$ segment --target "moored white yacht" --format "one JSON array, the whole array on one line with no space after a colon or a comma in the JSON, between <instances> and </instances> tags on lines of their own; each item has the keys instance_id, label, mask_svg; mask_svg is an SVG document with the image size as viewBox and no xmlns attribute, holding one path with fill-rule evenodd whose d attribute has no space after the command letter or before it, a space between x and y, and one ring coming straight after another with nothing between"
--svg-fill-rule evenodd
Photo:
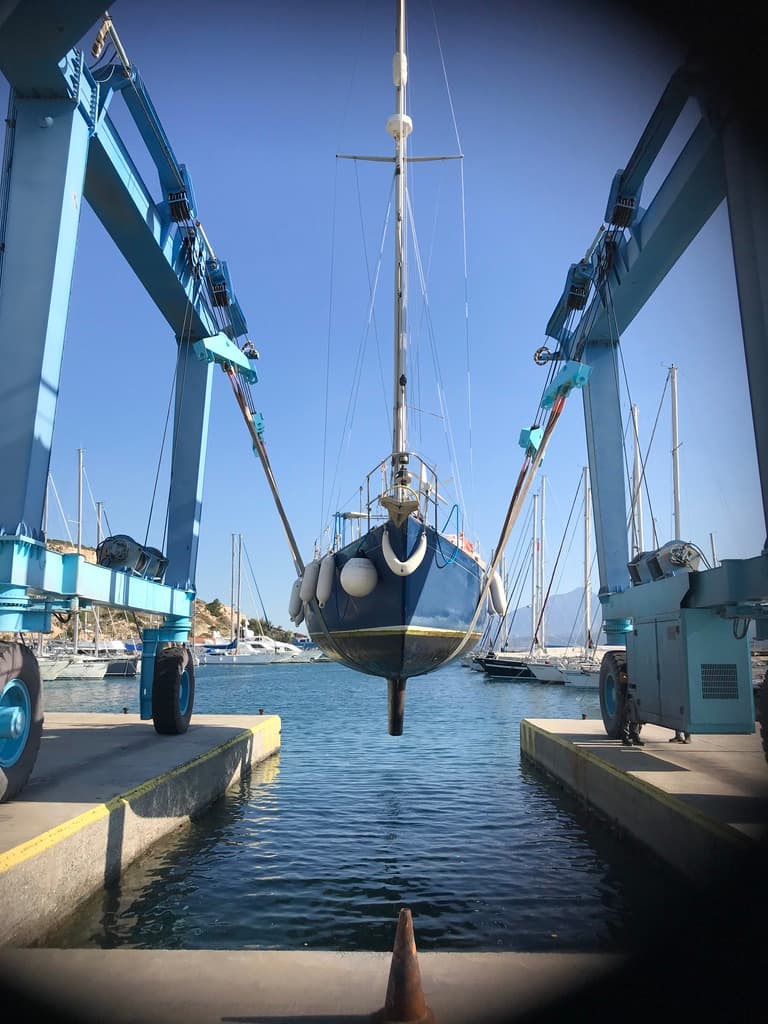
<instances>
[{"instance_id":1,"label":"moored white yacht","mask_svg":"<svg viewBox=\"0 0 768 1024\"><path fill-rule=\"evenodd\" d=\"M220 646L212 645L199 649L199 665L260 665L284 663L301 663L319 660L321 652L315 647L310 648L275 640L263 634L254 634L250 629L244 629L242 638L229 644Z\"/></svg>"}]
</instances>

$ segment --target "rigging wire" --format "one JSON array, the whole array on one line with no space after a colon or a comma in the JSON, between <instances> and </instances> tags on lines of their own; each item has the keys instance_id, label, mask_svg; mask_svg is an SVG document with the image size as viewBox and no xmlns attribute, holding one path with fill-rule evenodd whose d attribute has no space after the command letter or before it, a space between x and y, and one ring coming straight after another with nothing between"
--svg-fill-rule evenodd
<instances>
[{"instance_id":1,"label":"rigging wire","mask_svg":"<svg viewBox=\"0 0 768 1024\"><path fill-rule=\"evenodd\" d=\"M408 406L419 413L418 426L419 445L423 448L424 442L422 431L422 417L425 412L421 407L422 401L421 379L422 379L420 358L421 348L420 337L428 311L422 294L421 312L418 331L413 331L409 337L410 354L409 358L415 363L413 372L409 367L409 380L413 379L411 393L416 395L415 400L417 404ZM441 172L438 177L438 184L435 193L435 204L427 260L425 278L429 279L430 275L442 195L442 187L444 176Z\"/></svg>"},{"instance_id":2,"label":"rigging wire","mask_svg":"<svg viewBox=\"0 0 768 1024\"><path fill-rule=\"evenodd\" d=\"M470 495L474 498L475 491L472 429L471 346L469 312L468 263L467 243L464 163L462 158L460 165L461 218L462 234L464 285L465 340L468 422L468 441L470 472ZM437 19L434 3L430 2L435 33L450 111L458 152L463 153L455 111ZM471 520L471 511L468 507L468 516Z\"/></svg>"},{"instance_id":3,"label":"rigging wire","mask_svg":"<svg viewBox=\"0 0 768 1024\"><path fill-rule=\"evenodd\" d=\"M645 457L641 463L641 479L644 483L651 519L654 544L655 549L659 547L659 539L656 528L656 520L653 514L653 507L651 501L646 472L646 464L649 457L655 436L666 391L670 378L670 374L668 372L653 425Z\"/></svg>"},{"instance_id":4,"label":"rigging wire","mask_svg":"<svg viewBox=\"0 0 768 1024\"><path fill-rule=\"evenodd\" d=\"M334 162L334 176L331 229L331 245L329 279L329 299L327 333L325 377L321 483L320 520L319 529L321 537L325 520L325 495L327 460L327 450L330 384L331 346L333 311L333 291L335 264L335 244L338 180L338 161Z\"/></svg>"},{"instance_id":5,"label":"rigging wire","mask_svg":"<svg viewBox=\"0 0 768 1024\"><path fill-rule=\"evenodd\" d=\"M579 523L578 518L574 521L574 525L560 571L560 575L555 582L555 594L559 593L561 588L567 562L574 544ZM582 498L579 511L583 511L584 503ZM552 575L554 580L554 568ZM577 490L577 497L578 493L579 487Z\"/></svg>"},{"instance_id":6,"label":"rigging wire","mask_svg":"<svg viewBox=\"0 0 768 1024\"><path fill-rule=\"evenodd\" d=\"M466 216L466 199L463 158L460 163L461 226L462 234L464 285L465 343L467 388L468 426L468 437L470 472L470 492L473 497L475 490L472 428L471 340L470 331L469 308L468 262ZM463 152L447 70L434 4L430 2L436 39L456 142L458 153Z\"/></svg>"},{"instance_id":7,"label":"rigging wire","mask_svg":"<svg viewBox=\"0 0 768 1024\"><path fill-rule=\"evenodd\" d=\"M515 620L522 598L523 590L527 577L527 570L532 560L533 548L533 539L529 535L525 549L520 554L527 556L520 558L516 577L512 587L509 591L509 597L506 604L504 614L501 619L493 641L493 646L497 641L503 627L508 641L509 632ZM511 619L507 624L509 607L516 593L517 599Z\"/></svg>"},{"instance_id":8,"label":"rigging wire","mask_svg":"<svg viewBox=\"0 0 768 1024\"><path fill-rule=\"evenodd\" d=\"M530 563L529 555L532 549L532 540L529 530L533 514L532 504L529 502L527 514L518 535L516 547L510 560L510 569L507 576L515 574L519 578L521 572L526 571ZM514 592L514 589L507 598L502 619L506 620ZM505 585L505 597L508 592Z\"/></svg>"},{"instance_id":9,"label":"rigging wire","mask_svg":"<svg viewBox=\"0 0 768 1024\"><path fill-rule=\"evenodd\" d=\"M243 549L247 563L263 614L265 624L269 627L270 621L266 611L265 606L258 585L247 549L247 548L243 542Z\"/></svg>"},{"instance_id":10,"label":"rigging wire","mask_svg":"<svg viewBox=\"0 0 768 1024\"><path fill-rule=\"evenodd\" d=\"M171 384L168 402L155 475L144 540L144 546L148 544L150 530L159 483L160 474L170 420L171 408L173 404L180 357L180 344L177 349L175 366ZM185 309L185 323L187 313Z\"/></svg>"},{"instance_id":11,"label":"rigging wire","mask_svg":"<svg viewBox=\"0 0 768 1024\"><path fill-rule=\"evenodd\" d=\"M569 514L552 571L546 593L542 602L542 605L532 638L529 654L533 652L533 648L538 644L538 636L546 607L550 594L555 574L562 552L565 540L580 490L582 480L580 478L576 493L572 502Z\"/></svg>"},{"instance_id":12,"label":"rigging wire","mask_svg":"<svg viewBox=\"0 0 768 1024\"><path fill-rule=\"evenodd\" d=\"M184 326L182 330L182 335L177 342L176 366L174 373L176 400L178 409L183 408L186 382L190 359L191 325L191 316L190 319L186 341L184 339ZM181 427L181 416L177 414L174 418L174 430L170 456L172 470L178 450ZM166 513L163 529L161 549L165 549L169 529L170 513L170 502L166 507ZM182 345L186 346L180 385L178 372L182 349ZM188 300L187 309L192 310L191 301Z\"/></svg>"},{"instance_id":13,"label":"rigging wire","mask_svg":"<svg viewBox=\"0 0 768 1024\"><path fill-rule=\"evenodd\" d=\"M648 488L646 466L651 453L668 384L670 379L668 374L663 388L646 451L641 461L641 477L645 484L649 507L652 511ZM569 638L570 645L584 602L583 594L575 615ZM595 635L594 625L596 621L598 612L602 615L602 605L598 605L594 613L591 626L591 636ZM655 519L652 517L654 542L654 547L659 548L659 540L656 530ZM595 549L590 564L590 579L597 560L597 553ZM625 443L631 420L631 412L627 419L623 435ZM628 532L631 521L632 514L630 509L625 526ZM698 549L701 556L704 557L702 552Z\"/></svg>"},{"instance_id":14,"label":"rigging wire","mask_svg":"<svg viewBox=\"0 0 768 1024\"><path fill-rule=\"evenodd\" d=\"M362 245L370 302L369 319L366 331L372 324L373 330L385 412L385 419L388 425L388 430L391 434L391 411L387 402L386 389L377 324L375 313L375 297L377 290L383 255L383 250L391 209L391 192L388 205L379 253L373 279L371 278L366 239L364 216L358 170L358 160L353 161L360 222Z\"/></svg>"},{"instance_id":15,"label":"rigging wire","mask_svg":"<svg viewBox=\"0 0 768 1024\"><path fill-rule=\"evenodd\" d=\"M330 517L334 491L335 493L342 455L345 447L349 445L356 408L363 366L363 358L367 340L374 314L374 307L387 233L392 211L392 197L395 183L393 174L382 228L376 266L364 329L359 344L353 374L353 381L348 400L329 495L328 508L324 507L324 521Z\"/></svg>"},{"instance_id":16,"label":"rigging wire","mask_svg":"<svg viewBox=\"0 0 768 1024\"><path fill-rule=\"evenodd\" d=\"M52 475L49 472L48 479L53 490L56 501L67 536L70 544L74 547L74 541L69 526L69 522L66 517L63 508L54 480Z\"/></svg>"},{"instance_id":17,"label":"rigging wire","mask_svg":"<svg viewBox=\"0 0 768 1024\"><path fill-rule=\"evenodd\" d=\"M83 474L88 492L94 512L97 512L97 506L90 483L86 469L83 466ZM107 533L111 534L111 528L106 511L102 503L102 513L107 529Z\"/></svg>"},{"instance_id":18,"label":"rigging wire","mask_svg":"<svg viewBox=\"0 0 768 1024\"><path fill-rule=\"evenodd\" d=\"M630 418L632 427L633 443L639 450L639 438L635 422L631 415L631 410L633 404L623 354L620 335L610 282L606 279L605 283L606 303L606 309L609 325L609 333L615 342L613 364L616 383L617 397L620 398L619 363L621 366L627 398L630 409ZM623 448L625 467L627 490L632 499L630 503L630 523L634 520L636 505L640 495L635 495L629 463L626 443Z\"/></svg>"},{"instance_id":19,"label":"rigging wire","mask_svg":"<svg viewBox=\"0 0 768 1024\"><path fill-rule=\"evenodd\" d=\"M443 426L449 453L450 464L453 471L457 493L461 507L466 509L463 490L453 434L447 406L447 399L443 383L439 357L431 314L424 270L416 231L415 220L408 195L407 200L407 207L410 213L410 225L414 254L419 282L422 290L430 349L436 380L439 404L443 419Z\"/></svg>"}]
</instances>

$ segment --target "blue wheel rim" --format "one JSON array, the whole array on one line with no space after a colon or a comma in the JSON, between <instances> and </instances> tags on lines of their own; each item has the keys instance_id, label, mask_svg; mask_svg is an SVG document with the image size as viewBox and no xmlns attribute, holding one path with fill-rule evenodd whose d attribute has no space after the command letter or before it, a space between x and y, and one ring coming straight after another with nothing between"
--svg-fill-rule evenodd
<instances>
[{"instance_id":1,"label":"blue wheel rim","mask_svg":"<svg viewBox=\"0 0 768 1024\"><path fill-rule=\"evenodd\" d=\"M32 713L30 696L25 683L19 679L11 679L4 687L0 696L0 709L15 709L20 713L22 721L19 734L12 738L0 739L0 768L10 768L21 758L29 737L32 721Z\"/></svg>"},{"instance_id":2,"label":"blue wheel rim","mask_svg":"<svg viewBox=\"0 0 768 1024\"><path fill-rule=\"evenodd\" d=\"M608 677L605 684L604 693L604 702L607 713L612 717L616 714L617 707L616 696L616 689L613 677Z\"/></svg>"},{"instance_id":3,"label":"blue wheel rim","mask_svg":"<svg viewBox=\"0 0 768 1024\"><path fill-rule=\"evenodd\" d=\"M182 716L186 715L189 705L191 689L188 671L185 669L182 673L179 686L179 712Z\"/></svg>"}]
</instances>

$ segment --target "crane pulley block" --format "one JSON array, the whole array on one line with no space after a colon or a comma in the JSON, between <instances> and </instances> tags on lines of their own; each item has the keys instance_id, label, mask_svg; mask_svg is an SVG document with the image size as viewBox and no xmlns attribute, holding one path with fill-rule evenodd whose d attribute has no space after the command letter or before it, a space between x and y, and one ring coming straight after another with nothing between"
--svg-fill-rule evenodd
<instances>
[{"instance_id":1,"label":"crane pulley block","mask_svg":"<svg viewBox=\"0 0 768 1024\"><path fill-rule=\"evenodd\" d=\"M574 264L570 267L566 283L565 296L567 309L582 310L586 305L594 273L594 269L590 261L581 261L577 264Z\"/></svg>"},{"instance_id":2,"label":"crane pulley block","mask_svg":"<svg viewBox=\"0 0 768 1024\"><path fill-rule=\"evenodd\" d=\"M568 360L554 378L545 391L540 406L545 409L552 407L559 396L565 396L574 388L582 388L588 382L591 372L591 366L572 360Z\"/></svg>"},{"instance_id":3,"label":"crane pulley block","mask_svg":"<svg viewBox=\"0 0 768 1024\"><path fill-rule=\"evenodd\" d=\"M519 438L519 446L524 449L528 456L533 457L540 447L543 437L543 428L537 425L534 425L529 428L525 428L521 430Z\"/></svg>"},{"instance_id":4,"label":"crane pulley block","mask_svg":"<svg viewBox=\"0 0 768 1024\"><path fill-rule=\"evenodd\" d=\"M191 180L185 165L180 164L177 168L180 179L179 188L168 193L169 212L172 220L178 223L193 220L196 216L197 207Z\"/></svg>"},{"instance_id":5,"label":"crane pulley block","mask_svg":"<svg viewBox=\"0 0 768 1024\"><path fill-rule=\"evenodd\" d=\"M224 307L229 306L233 292L229 273L226 262L216 259L210 259L205 262L211 300L214 306Z\"/></svg>"},{"instance_id":6,"label":"crane pulley block","mask_svg":"<svg viewBox=\"0 0 768 1024\"><path fill-rule=\"evenodd\" d=\"M609 224L622 228L630 227L638 215L641 186L633 190L627 189L624 182L625 171L621 169L616 172L613 180L605 213L605 221Z\"/></svg>"},{"instance_id":7,"label":"crane pulley block","mask_svg":"<svg viewBox=\"0 0 768 1024\"><path fill-rule=\"evenodd\" d=\"M588 300L592 283L594 279L595 269L591 261L585 258L577 263L571 264L567 275L564 289L560 299L548 322L545 332L547 336L563 342L562 332L571 310L584 310Z\"/></svg>"}]
</instances>

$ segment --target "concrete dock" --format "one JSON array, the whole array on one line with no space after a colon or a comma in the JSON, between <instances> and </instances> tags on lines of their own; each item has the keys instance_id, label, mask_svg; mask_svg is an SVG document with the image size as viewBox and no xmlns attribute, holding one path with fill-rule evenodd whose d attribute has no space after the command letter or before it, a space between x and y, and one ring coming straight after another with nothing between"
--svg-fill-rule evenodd
<instances>
[{"instance_id":1,"label":"concrete dock","mask_svg":"<svg viewBox=\"0 0 768 1024\"><path fill-rule=\"evenodd\" d=\"M293 950L174 950L11 948L35 943L65 910L110 879L159 835L177 827L211 801L252 764L280 747L279 717L197 716L185 737L157 737L151 725L112 715L49 715L37 771L19 801L0 807L0 926L6 948L0 949L0 1006L24 1020L41 1011L48 1021L109 1021L116 1024L221 1022L351 1024L368 1020L384 1004L391 959L390 953ZM668 1015L701 1015L703 1019L752 1020L754 1000L762 998L762 968L766 953L762 891L765 864L757 858L755 873L738 876L736 888L719 885L694 905L684 906L670 893L670 916L662 921L652 950L628 956L611 953L418 953L423 993L439 1024L552 1021L636 1019L650 1006L663 1005ZM669 731L645 726L643 747L625 748L605 737L601 722L526 720L520 724L524 755L607 817L697 881L709 882L731 853L762 853L768 818L768 771L757 736L694 737L690 747L669 743ZM135 786L138 771L146 781Z\"/></svg>"},{"instance_id":2,"label":"concrete dock","mask_svg":"<svg viewBox=\"0 0 768 1024\"><path fill-rule=\"evenodd\" d=\"M185 735L159 736L151 723L120 714L46 714L41 749L30 781L15 800L0 807L0 946L26 946L39 943L86 898L118 878L125 867L161 837L178 828L214 802L253 765L279 750L281 725L279 716L196 715Z\"/></svg>"},{"instance_id":3,"label":"concrete dock","mask_svg":"<svg viewBox=\"0 0 768 1024\"><path fill-rule=\"evenodd\" d=\"M391 954L370 952L268 951L36 950L0 950L0 978L12 978L43 1005L52 1006L78 1020L108 1021L117 1024L250 1022L369 1022L373 1013L384 1006ZM606 977L622 957L584 954L418 953L423 993L439 1024L467 1024L505 1016L511 1007L522 1013Z\"/></svg>"},{"instance_id":4,"label":"concrete dock","mask_svg":"<svg viewBox=\"0 0 768 1024\"><path fill-rule=\"evenodd\" d=\"M624 747L619 741L607 739L601 720L522 720L521 725L521 748L524 755L580 798L694 882L705 886L722 877L726 866L765 847L768 836L768 770L759 735L694 735L689 745L670 742L671 730L645 724L641 737L645 746Z\"/></svg>"}]
</instances>

